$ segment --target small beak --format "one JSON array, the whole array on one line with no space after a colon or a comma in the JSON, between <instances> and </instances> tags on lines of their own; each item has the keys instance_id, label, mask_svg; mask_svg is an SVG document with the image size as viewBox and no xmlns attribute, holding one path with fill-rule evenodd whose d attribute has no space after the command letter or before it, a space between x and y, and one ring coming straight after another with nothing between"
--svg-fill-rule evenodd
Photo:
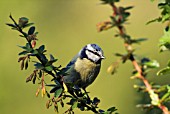
<instances>
[{"instance_id":1,"label":"small beak","mask_svg":"<svg viewBox=\"0 0 170 114\"><path fill-rule=\"evenodd\" d=\"M105 59L106 58L102 55L101 54L101 59Z\"/></svg>"}]
</instances>

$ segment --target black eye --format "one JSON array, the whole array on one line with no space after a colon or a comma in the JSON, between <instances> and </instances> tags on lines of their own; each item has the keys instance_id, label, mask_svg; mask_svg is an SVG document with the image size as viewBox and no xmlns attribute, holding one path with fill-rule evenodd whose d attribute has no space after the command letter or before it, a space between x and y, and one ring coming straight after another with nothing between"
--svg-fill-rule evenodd
<instances>
[{"instance_id":1,"label":"black eye","mask_svg":"<svg viewBox=\"0 0 170 114\"><path fill-rule=\"evenodd\" d=\"M98 54L97 50L94 51L86 49L88 50L88 51L100 57L99 52Z\"/></svg>"}]
</instances>

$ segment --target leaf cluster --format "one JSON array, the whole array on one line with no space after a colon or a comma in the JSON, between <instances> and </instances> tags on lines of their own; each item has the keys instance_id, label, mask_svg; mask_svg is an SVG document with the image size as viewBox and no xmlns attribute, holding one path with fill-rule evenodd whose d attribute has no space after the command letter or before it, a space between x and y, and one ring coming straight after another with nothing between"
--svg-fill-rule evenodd
<instances>
[{"instance_id":1,"label":"leaf cluster","mask_svg":"<svg viewBox=\"0 0 170 114\"><path fill-rule=\"evenodd\" d=\"M148 21L147 24L149 24L155 22L162 22L163 23L170 20L170 1L168 0L162 0L158 5L158 7L161 11L161 16L152 20Z\"/></svg>"},{"instance_id":2,"label":"leaf cluster","mask_svg":"<svg viewBox=\"0 0 170 114\"><path fill-rule=\"evenodd\" d=\"M148 97L150 98L150 102L146 104L138 105L138 107L146 108L149 109L154 108L158 108L167 113L166 106L163 110L164 104L166 104L169 100L169 86L167 85L154 88L155 86L147 80L147 75L152 69L159 68L159 64L156 60L152 60L147 57L142 57L142 59L138 59L136 55L134 54L135 50L135 49L132 48L132 44L138 43L142 42L146 40L146 38L140 38L134 39L129 35L126 33L125 28L126 20L127 22L129 15L130 17L130 12L127 11L132 8L134 8L132 6L124 7L117 7L116 2L119 2L119 0L100 0L103 1L103 4L107 4L111 6L113 13L110 17L111 21L107 21L101 22L97 25L97 29L99 32L104 31L110 29L114 27L118 29L118 31L116 35L115 33L115 37L119 37L123 39L125 48L127 52L127 53L124 54L120 53L116 53L115 55L121 58L118 61L114 62L108 67L107 71L112 74L116 72L119 65L121 61L124 63L129 59L132 63L134 67L133 72L132 70L132 75L131 79L140 79L140 83L133 86L140 92L147 93ZM165 0L164 2L160 2L158 5L159 9L163 12L161 12L161 17L155 19L148 22L147 24L157 21L160 22L170 21L170 4L169 0ZM169 25L165 28L165 32L163 36L160 40L160 49L161 51L168 50L170 49L170 34ZM162 75L166 74L170 72L170 67L168 62L168 66L157 73L157 75Z\"/></svg>"},{"instance_id":3,"label":"leaf cluster","mask_svg":"<svg viewBox=\"0 0 170 114\"><path fill-rule=\"evenodd\" d=\"M87 92L82 90L81 88L75 87L75 84L65 84L62 78L65 74L66 76L65 70L62 69L61 65L60 65L56 67L55 64L56 63L58 59L57 59L51 54L50 54L48 59L46 55L47 50L45 49L45 45L36 46L38 32L36 32L36 27L32 25L35 23L29 23L29 19L25 17L23 17L19 18L18 23L14 20L14 19L10 14L9 18L14 22L12 24L10 23L5 24L9 26L14 30L17 30L20 34L19 36L26 39L27 43L23 46L18 46L23 50L17 55L19 55L19 59L18 60L21 64L21 70L25 69L26 70L27 70L30 63L29 63L33 57L38 59L36 60L38 61L32 61L34 64L34 69L32 73L27 77L26 82L33 82L33 84L36 84L36 81L39 85L36 94L37 97L41 91L41 93L42 97L47 96L49 99L46 104L46 107L49 108L53 106L55 111L59 113L59 105L60 103L61 107L65 107L65 104L70 107L64 112L70 114L74 113L74 109L78 108L82 111L91 111L95 113L101 113L101 109L98 109L98 105L101 101L96 97L92 99L89 97ZM106 111L102 110L102 114L110 114L116 111L116 108L110 108ZM46 76L51 76L52 78L50 83L47 83L45 79ZM47 91L47 87L51 88L50 92ZM27 26L28 28L27 32L24 31ZM69 101L65 103L64 100Z\"/></svg>"}]
</instances>

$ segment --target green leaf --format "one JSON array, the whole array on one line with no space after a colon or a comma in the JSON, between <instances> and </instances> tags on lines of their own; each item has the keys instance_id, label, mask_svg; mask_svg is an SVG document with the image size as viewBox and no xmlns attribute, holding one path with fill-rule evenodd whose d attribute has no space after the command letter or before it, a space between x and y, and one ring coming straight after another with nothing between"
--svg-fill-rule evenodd
<instances>
[{"instance_id":1,"label":"green leaf","mask_svg":"<svg viewBox=\"0 0 170 114\"><path fill-rule=\"evenodd\" d=\"M165 67L167 68L164 68L157 72L157 74L158 76L163 75L170 74L170 67Z\"/></svg>"},{"instance_id":2,"label":"green leaf","mask_svg":"<svg viewBox=\"0 0 170 114\"><path fill-rule=\"evenodd\" d=\"M128 10L133 8L133 6L127 6L129 7L125 7L124 10Z\"/></svg>"},{"instance_id":3,"label":"green leaf","mask_svg":"<svg viewBox=\"0 0 170 114\"><path fill-rule=\"evenodd\" d=\"M57 85L55 84L46 84L46 86L55 87Z\"/></svg>"},{"instance_id":4,"label":"green leaf","mask_svg":"<svg viewBox=\"0 0 170 114\"><path fill-rule=\"evenodd\" d=\"M7 23L5 24L11 27L16 28L16 25Z\"/></svg>"},{"instance_id":5,"label":"green leaf","mask_svg":"<svg viewBox=\"0 0 170 114\"><path fill-rule=\"evenodd\" d=\"M38 51L37 50L33 50L32 49L31 54L36 55L38 54Z\"/></svg>"},{"instance_id":6,"label":"green leaf","mask_svg":"<svg viewBox=\"0 0 170 114\"><path fill-rule=\"evenodd\" d=\"M27 49L26 46L19 46L19 45L17 46L25 50Z\"/></svg>"},{"instance_id":7,"label":"green leaf","mask_svg":"<svg viewBox=\"0 0 170 114\"><path fill-rule=\"evenodd\" d=\"M45 49L45 45L41 45L38 50L39 50L39 51L41 54L44 50Z\"/></svg>"},{"instance_id":8,"label":"green leaf","mask_svg":"<svg viewBox=\"0 0 170 114\"><path fill-rule=\"evenodd\" d=\"M23 51L18 54L19 55L25 55L29 52L25 51Z\"/></svg>"},{"instance_id":9,"label":"green leaf","mask_svg":"<svg viewBox=\"0 0 170 114\"><path fill-rule=\"evenodd\" d=\"M53 69L53 66L49 65L51 66L47 66L46 65L45 70L50 71L54 70Z\"/></svg>"},{"instance_id":10,"label":"green leaf","mask_svg":"<svg viewBox=\"0 0 170 114\"><path fill-rule=\"evenodd\" d=\"M162 22L168 21L170 18L170 14L165 14L162 18Z\"/></svg>"},{"instance_id":11,"label":"green leaf","mask_svg":"<svg viewBox=\"0 0 170 114\"><path fill-rule=\"evenodd\" d=\"M78 107L78 102L77 101L73 103L72 108L73 109Z\"/></svg>"},{"instance_id":12,"label":"green leaf","mask_svg":"<svg viewBox=\"0 0 170 114\"><path fill-rule=\"evenodd\" d=\"M25 17L21 17L20 19L19 17L19 22L18 23L20 24L17 24L21 27L22 27L26 25L28 23L29 19Z\"/></svg>"},{"instance_id":13,"label":"green leaf","mask_svg":"<svg viewBox=\"0 0 170 114\"><path fill-rule=\"evenodd\" d=\"M30 28L28 32L28 35L30 35L34 34L35 30L35 26L34 26L30 27Z\"/></svg>"},{"instance_id":14,"label":"green leaf","mask_svg":"<svg viewBox=\"0 0 170 114\"><path fill-rule=\"evenodd\" d=\"M30 26L34 24L35 23L29 23L24 25L23 24L23 28L25 28Z\"/></svg>"},{"instance_id":15,"label":"green leaf","mask_svg":"<svg viewBox=\"0 0 170 114\"><path fill-rule=\"evenodd\" d=\"M39 78L41 78L43 74L41 70L39 70L39 71L38 75L39 73Z\"/></svg>"},{"instance_id":16,"label":"green leaf","mask_svg":"<svg viewBox=\"0 0 170 114\"><path fill-rule=\"evenodd\" d=\"M117 110L115 107L112 107L107 110L107 111L111 113Z\"/></svg>"},{"instance_id":17,"label":"green leaf","mask_svg":"<svg viewBox=\"0 0 170 114\"><path fill-rule=\"evenodd\" d=\"M167 66L170 67L170 61L169 59Z\"/></svg>"},{"instance_id":18,"label":"green leaf","mask_svg":"<svg viewBox=\"0 0 170 114\"><path fill-rule=\"evenodd\" d=\"M30 43L26 43L26 45L24 46L19 46L18 44L18 48L19 47L27 51L27 52L31 52L32 50L32 49L29 44Z\"/></svg>"},{"instance_id":19,"label":"green leaf","mask_svg":"<svg viewBox=\"0 0 170 114\"><path fill-rule=\"evenodd\" d=\"M34 63L35 69L40 69L40 70L44 68L44 66L40 63L36 62L35 65Z\"/></svg>"},{"instance_id":20,"label":"green leaf","mask_svg":"<svg viewBox=\"0 0 170 114\"><path fill-rule=\"evenodd\" d=\"M164 29L164 35L161 37L159 42L160 48L161 51L170 50L170 31L169 27L166 27L165 31ZM167 30L167 28L168 28L168 29Z\"/></svg>"},{"instance_id":21,"label":"green leaf","mask_svg":"<svg viewBox=\"0 0 170 114\"><path fill-rule=\"evenodd\" d=\"M122 23L127 20L125 19L130 16L130 13L128 12L126 12L122 14L123 18Z\"/></svg>"},{"instance_id":22,"label":"green leaf","mask_svg":"<svg viewBox=\"0 0 170 114\"><path fill-rule=\"evenodd\" d=\"M102 2L102 4L110 4L115 2L119 2L119 0L101 0Z\"/></svg>"},{"instance_id":23,"label":"green leaf","mask_svg":"<svg viewBox=\"0 0 170 114\"><path fill-rule=\"evenodd\" d=\"M137 38L139 39L135 39L131 40L131 43L139 43L147 40L147 38Z\"/></svg>"},{"instance_id":24,"label":"green leaf","mask_svg":"<svg viewBox=\"0 0 170 114\"><path fill-rule=\"evenodd\" d=\"M50 66L51 65L59 59L53 59L55 60L51 60L46 63L46 66ZM57 68L57 67L56 66L56 68Z\"/></svg>"},{"instance_id":25,"label":"green leaf","mask_svg":"<svg viewBox=\"0 0 170 114\"><path fill-rule=\"evenodd\" d=\"M36 32L33 34L38 35L39 32Z\"/></svg>"},{"instance_id":26,"label":"green leaf","mask_svg":"<svg viewBox=\"0 0 170 114\"><path fill-rule=\"evenodd\" d=\"M149 68L158 68L160 66L158 62L155 60L151 60L149 61L144 63L144 65L145 65Z\"/></svg>"},{"instance_id":27,"label":"green leaf","mask_svg":"<svg viewBox=\"0 0 170 114\"><path fill-rule=\"evenodd\" d=\"M50 97L50 93L49 95L48 91L46 91L46 94L49 99Z\"/></svg>"},{"instance_id":28,"label":"green leaf","mask_svg":"<svg viewBox=\"0 0 170 114\"><path fill-rule=\"evenodd\" d=\"M156 18L147 22L146 25L147 25L154 22L161 22L162 20L162 18L160 17L158 18Z\"/></svg>"},{"instance_id":29,"label":"green leaf","mask_svg":"<svg viewBox=\"0 0 170 114\"><path fill-rule=\"evenodd\" d=\"M62 93L63 89L61 88L59 88L59 89L55 91L54 96L54 97L58 98Z\"/></svg>"},{"instance_id":30,"label":"green leaf","mask_svg":"<svg viewBox=\"0 0 170 114\"><path fill-rule=\"evenodd\" d=\"M51 54L50 55L50 61L55 60L54 56Z\"/></svg>"}]
</instances>

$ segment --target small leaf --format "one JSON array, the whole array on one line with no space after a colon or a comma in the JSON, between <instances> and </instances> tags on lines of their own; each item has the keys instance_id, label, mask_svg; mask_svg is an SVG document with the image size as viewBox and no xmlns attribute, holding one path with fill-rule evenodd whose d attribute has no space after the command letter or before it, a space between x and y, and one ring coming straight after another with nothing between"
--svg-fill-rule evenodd
<instances>
[{"instance_id":1,"label":"small leaf","mask_svg":"<svg viewBox=\"0 0 170 114\"><path fill-rule=\"evenodd\" d=\"M28 67L28 58L25 63L25 71Z\"/></svg>"},{"instance_id":2,"label":"small leaf","mask_svg":"<svg viewBox=\"0 0 170 114\"><path fill-rule=\"evenodd\" d=\"M100 98L99 100L96 96L93 100L93 104L97 106L100 102Z\"/></svg>"},{"instance_id":3,"label":"small leaf","mask_svg":"<svg viewBox=\"0 0 170 114\"><path fill-rule=\"evenodd\" d=\"M115 107L112 107L107 110L107 111L111 113L117 110Z\"/></svg>"},{"instance_id":4,"label":"small leaf","mask_svg":"<svg viewBox=\"0 0 170 114\"><path fill-rule=\"evenodd\" d=\"M51 61L55 59L53 55L51 53L50 55L50 61Z\"/></svg>"},{"instance_id":5,"label":"small leaf","mask_svg":"<svg viewBox=\"0 0 170 114\"><path fill-rule=\"evenodd\" d=\"M39 78L41 78L43 74L41 70L39 70L39 71L38 75L39 73Z\"/></svg>"},{"instance_id":6,"label":"small leaf","mask_svg":"<svg viewBox=\"0 0 170 114\"><path fill-rule=\"evenodd\" d=\"M36 92L36 97L38 97L40 90L40 88L38 88Z\"/></svg>"},{"instance_id":7,"label":"small leaf","mask_svg":"<svg viewBox=\"0 0 170 114\"><path fill-rule=\"evenodd\" d=\"M53 69L53 66L47 66L46 65L45 70L50 71L54 70Z\"/></svg>"},{"instance_id":8,"label":"small leaf","mask_svg":"<svg viewBox=\"0 0 170 114\"><path fill-rule=\"evenodd\" d=\"M25 57L20 57L18 60L19 63L21 61L27 58Z\"/></svg>"},{"instance_id":9,"label":"small leaf","mask_svg":"<svg viewBox=\"0 0 170 114\"><path fill-rule=\"evenodd\" d=\"M34 65L36 69L40 69L40 70L44 68L44 66L40 63L36 62Z\"/></svg>"},{"instance_id":10,"label":"small leaf","mask_svg":"<svg viewBox=\"0 0 170 114\"><path fill-rule=\"evenodd\" d=\"M29 19L25 17L21 17L20 19L19 17L19 22L18 23L20 24L17 24L21 27L22 27L27 24L29 20L27 20Z\"/></svg>"},{"instance_id":11,"label":"small leaf","mask_svg":"<svg viewBox=\"0 0 170 114\"><path fill-rule=\"evenodd\" d=\"M48 110L51 105L51 100L48 100L46 103L46 107Z\"/></svg>"},{"instance_id":12,"label":"small leaf","mask_svg":"<svg viewBox=\"0 0 170 114\"><path fill-rule=\"evenodd\" d=\"M22 60L21 65L21 70L23 70L24 66L24 62L25 60L26 59Z\"/></svg>"},{"instance_id":13,"label":"small leaf","mask_svg":"<svg viewBox=\"0 0 170 114\"><path fill-rule=\"evenodd\" d=\"M99 109L99 113L102 114L106 111Z\"/></svg>"},{"instance_id":14,"label":"small leaf","mask_svg":"<svg viewBox=\"0 0 170 114\"><path fill-rule=\"evenodd\" d=\"M115 62L113 63L107 68L107 72L113 74L111 75L115 74L119 65L119 62Z\"/></svg>"},{"instance_id":15,"label":"small leaf","mask_svg":"<svg viewBox=\"0 0 170 114\"><path fill-rule=\"evenodd\" d=\"M58 106L56 102L54 105L54 109L58 114Z\"/></svg>"},{"instance_id":16,"label":"small leaf","mask_svg":"<svg viewBox=\"0 0 170 114\"><path fill-rule=\"evenodd\" d=\"M19 55L25 55L29 52L25 51L23 51L18 54Z\"/></svg>"},{"instance_id":17,"label":"small leaf","mask_svg":"<svg viewBox=\"0 0 170 114\"><path fill-rule=\"evenodd\" d=\"M125 7L124 10L128 10L133 8L133 6L127 6L129 7Z\"/></svg>"},{"instance_id":18,"label":"small leaf","mask_svg":"<svg viewBox=\"0 0 170 114\"><path fill-rule=\"evenodd\" d=\"M53 87L57 86L55 85L57 84L46 84L46 86Z\"/></svg>"},{"instance_id":19,"label":"small leaf","mask_svg":"<svg viewBox=\"0 0 170 114\"><path fill-rule=\"evenodd\" d=\"M162 102L168 102L166 101L170 100L169 98L170 96L170 86L168 85L166 86L167 92L162 96L161 101Z\"/></svg>"},{"instance_id":20,"label":"small leaf","mask_svg":"<svg viewBox=\"0 0 170 114\"><path fill-rule=\"evenodd\" d=\"M63 81L63 84L64 92L68 92L68 89L65 83Z\"/></svg>"},{"instance_id":21,"label":"small leaf","mask_svg":"<svg viewBox=\"0 0 170 114\"><path fill-rule=\"evenodd\" d=\"M158 68L160 66L158 62L155 60L151 60L149 61L144 63L144 65L145 65L149 68Z\"/></svg>"},{"instance_id":22,"label":"small leaf","mask_svg":"<svg viewBox=\"0 0 170 114\"><path fill-rule=\"evenodd\" d=\"M101 22L96 25L97 27L97 31L99 32L110 29L111 28L115 25L114 24L108 21L104 22Z\"/></svg>"},{"instance_id":23,"label":"small leaf","mask_svg":"<svg viewBox=\"0 0 170 114\"><path fill-rule=\"evenodd\" d=\"M158 76L163 75L169 74L170 72L170 67L165 67L167 68L164 68L157 72L157 74Z\"/></svg>"},{"instance_id":24,"label":"small leaf","mask_svg":"<svg viewBox=\"0 0 170 114\"><path fill-rule=\"evenodd\" d=\"M147 22L146 25L147 25L154 22L161 22L162 20L162 18L160 17L158 18L156 18Z\"/></svg>"},{"instance_id":25,"label":"small leaf","mask_svg":"<svg viewBox=\"0 0 170 114\"><path fill-rule=\"evenodd\" d=\"M38 34L38 32L33 33L37 36Z\"/></svg>"},{"instance_id":26,"label":"small leaf","mask_svg":"<svg viewBox=\"0 0 170 114\"><path fill-rule=\"evenodd\" d=\"M55 60L51 60L46 63L46 66L52 65L52 64L58 60L59 59L53 59Z\"/></svg>"},{"instance_id":27,"label":"small leaf","mask_svg":"<svg viewBox=\"0 0 170 114\"><path fill-rule=\"evenodd\" d=\"M170 67L170 61L169 59L167 66Z\"/></svg>"},{"instance_id":28,"label":"small leaf","mask_svg":"<svg viewBox=\"0 0 170 114\"><path fill-rule=\"evenodd\" d=\"M19 46L19 45L17 46L25 50L27 49L26 46Z\"/></svg>"},{"instance_id":29,"label":"small leaf","mask_svg":"<svg viewBox=\"0 0 170 114\"><path fill-rule=\"evenodd\" d=\"M46 91L46 94L48 98L50 98L50 94Z\"/></svg>"},{"instance_id":30,"label":"small leaf","mask_svg":"<svg viewBox=\"0 0 170 114\"><path fill-rule=\"evenodd\" d=\"M158 93L157 95L153 90L150 90L149 93L150 97L152 101L151 100L152 105L157 106L161 105L160 104L159 99Z\"/></svg>"},{"instance_id":31,"label":"small leaf","mask_svg":"<svg viewBox=\"0 0 170 114\"><path fill-rule=\"evenodd\" d=\"M60 105L63 107L64 107L64 103L61 99L60 101Z\"/></svg>"},{"instance_id":32,"label":"small leaf","mask_svg":"<svg viewBox=\"0 0 170 114\"><path fill-rule=\"evenodd\" d=\"M35 23L29 23L24 25L23 24L23 28L25 28L30 26L34 24Z\"/></svg>"},{"instance_id":33,"label":"small leaf","mask_svg":"<svg viewBox=\"0 0 170 114\"><path fill-rule=\"evenodd\" d=\"M28 32L28 35L30 35L34 34L35 30L35 26L34 26L30 27L30 28Z\"/></svg>"},{"instance_id":34,"label":"small leaf","mask_svg":"<svg viewBox=\"0 0 170 114\"><path fill-rule=\"evenodd\" d=\"M34 75L34 73L32 73L28 78L27 76L26 83L32 80L32 79Z\"/></svg>"},{"instance_id":35,"label":"small leaf","mask_svg":"<svg viewBox=\"0 0 170 114\"><path fill-rule=\"evenodd\" d=\"M38 53L38 51L36 50L32 50L30 55L33 56L37 55Z\"/></svg>"},{"instance_id":36,"label":"small leaf","mask_svg":"<svg viewBox=\"0 0 170 114\"><path fill-rule=\"evenodd\" d=\"M26 45L24 46L19 46L19 45L17 46L23 49L28 52L31 52L32 50L32 49L29 44L30 43L26 43Z\"/></svg>"},{"instance_id":37,"label":"small leaf","mask_svg":"<svg viewBox=\"0 0 170 114\"><path fill-rule=\"evenodd\" d=\"M102 4L110 4L115 2L119 2L119 0L101 0L102 2Z\"/></svg>"},{"instance_id":38,"label":"small leaf","mask_svg":"<svg viewBox=\"0 0 170 114\"><path fill-rule=\"evenodd\" d=\"M72 109L77 108L78 104L78 102L74 102L72 106Z\"/></svg>"},{"instance_id":39,"label":"small leaf","mask_svg":"<svg viewBox=\"0 0 170 114\"><path fill-rule=\"evenodd\" d=\"M55 91L54 97L58 98L62 93L63 89L61 88L59 88L59 89Z\"/></svg>"},{"instance_id":40,"label":"small leaf","mask_svg":"<svg viewBox=\"0 0 170 114\"><path fill-rule=\"evenodd\" d=\"M137 38L139 39L134 39L130 41L133 43L139 43L147 40L147 38Z\"/></svg>"},{"instance_id":41,"label":"small leaf","mask_svg":"<svg viewBox=\"0 0 170 114\"><path fill-rule=\"evenodd\" d=\"M5 24L11 27L16 28L16 25L7 23Z\"/></svg>"},{"instance_id":42,"label":"small leaf","mask_svg":"<svg viewBox=\"0 0 170 114\"><path fill-rule=\"evenodd\" d=\"M37 76L34 74L33 81L32 80L33 84L35 84Z\"/></svg>"},{"instance_id":43,"label":"small leaf","mask_svg":"<svg viewBox=\"0 0 170 114\"><path fill-rule=\"evenodd\" d=\"M62 87L58 85L55 85L55 87L51 89L50 93L54 93L55 92ZM52 86L52 85L51 84L51 86Z\"/></svg>"},{"instance_id":44,"label":"small leaf","mask_svg":"<svg viewBox=\"0 0 170 114\"><path fill-rule=\"evenodd\" d=\"M41 54L44 50L45 49L45 45L41 45L38 50L39 50L39 51Z\"/></svg>"},{"instance_id":45,"label":"small leaf","mask_svg":"<svg viewBox=\"0 0 170 114\"><path fill-rule=\"evenodd\" d=\"M170 30L169 29L165 29L164 31L164 35L161 37L159 43L160 41L160 47L161 51L168 50L170 50ZM166 26L166 28L167 28L167 27ZM167 32L167 30L168 30L168 31Z\"/></svg>"}]
</instances>

